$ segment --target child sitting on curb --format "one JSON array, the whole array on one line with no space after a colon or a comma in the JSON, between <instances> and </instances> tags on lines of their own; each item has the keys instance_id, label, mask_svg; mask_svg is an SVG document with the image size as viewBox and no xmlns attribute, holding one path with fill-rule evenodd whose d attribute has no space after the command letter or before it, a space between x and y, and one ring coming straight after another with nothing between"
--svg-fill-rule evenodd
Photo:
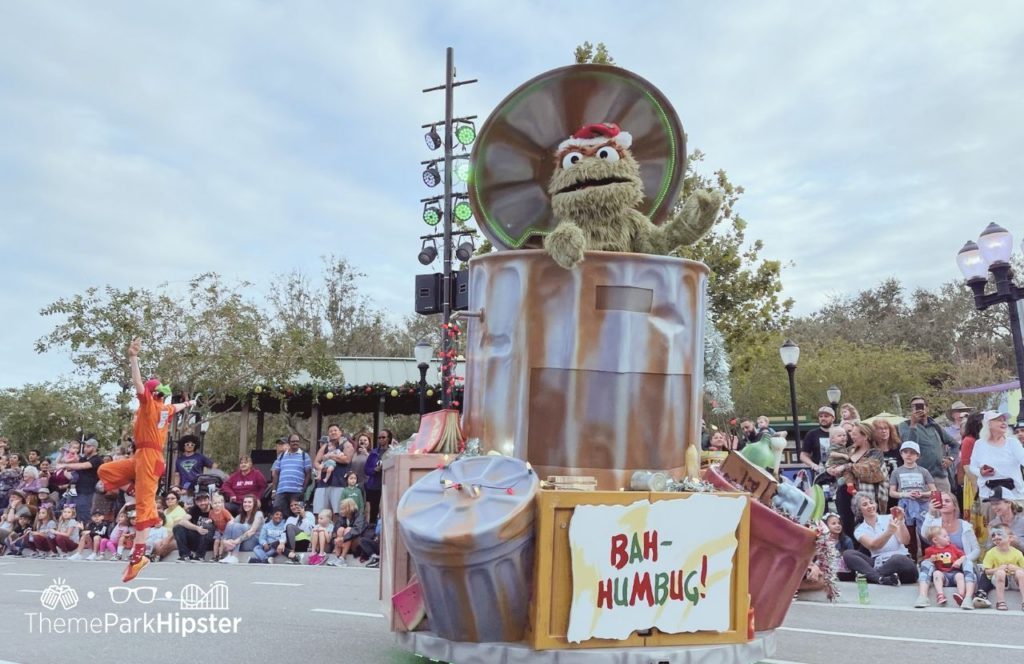
<instances>
[{"instance_id":1,"label":"child sitting on curb","mask_svg":"<svg viewBox=\"0 0 1024 664\"><path fill-rule=\"evenodd\" d=\"M329 509L324 509L319 512L317 523L314 527L311 534L311 539L310 554L307 560L309 565L321 565L327 560L327 556L334 529L333 518L333 512Z\"/></svg>"},{"instance_id":2,"label":"child sitting on curb","mask_svg":"<svg viewBox=\"0 0 1024 664\"><path fill-rule=\"evenodd\" d=\"M70 556L70 560L82 560L85 549L92 549L86 560L95 560L102 555L102 544L110 534L112 526L104 517L105 513L99 510L94 510L91 516L91 520L85 527L80 535L79 541L76 553Z\"/></svg>"},{"instance_id":3,"label":"child sitting on curb","mask_svg":"<svg viewBox=\"0 0 1024 664\"><path fill-rule=\"evenodd\" d=\"M936 590L936 602L938 606L946 605L947 599L943 591L945 587L956 587L957 591L954 595L954 599L961 608L968 610L973 609L972 601L964 601L965 585L964 565L969 564L963 551L952 544L948 532L940 526L931 526L924 534L933 543L924 549L924 559L931 562L934 567L932 582ZM920 595L914 608L924 608L928 606L927 583L922 581Z\"/></svg>"},{"instance_id":4,"label":"child sitting on curb","mask_svg":"<svg viewBox=\"0 0 1024 664\"><path fill-rule=\"evenodd\" d=\"M284 552L286 535L283 509L279 508L272 509L271 519L265 522L260 531L257 545L253 550L253 554L248 563L267 563L276 556Z\"/></svg>"},{"instance_id":5,"label":"child sitting on curb","mask_svg":"<svg viewBox=\"0 0 1024 664\"><path fill-rule=\"evenodd\" d=\"M983 566L986 574L993 583L996 596L996 609L1002 611L1008 610L1005 598L1005 591L1009 580L1015 577L1019 589L1024 593L1024 553L1010 545L1009 534L1004 526L995 526L990 529L990 539L995 546L987 552L983 560ZM1024 602L1021 609L1024 610Z\"/></svg>"}]
</instances>

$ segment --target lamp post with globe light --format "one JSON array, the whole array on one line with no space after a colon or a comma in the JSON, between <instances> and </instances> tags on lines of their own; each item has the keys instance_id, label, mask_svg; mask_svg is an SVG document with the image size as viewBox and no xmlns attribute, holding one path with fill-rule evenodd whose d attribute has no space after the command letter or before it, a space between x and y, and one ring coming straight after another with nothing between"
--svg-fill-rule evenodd
<instances>
[{"instance_id":1,"label":"lamp post with globe light","mask_svg":"<svg viewBox=\"0 0 1024 664\"><path fill-rule=\"evenodd\" d=\"M1010 262L1013 250L1013 238L1009 231L991 222L980 235L977 242L968 241L957 254L956 262L973 293L976 310L983 311L996 304L1006 303L1009 311L1010 326L1018 381L1024 380L1024 342L1022 338L1017 301L1024 299L1024 290L1013 283L1013 273ZM1024 392L1018 406L1017 424L1024 423ZM985 293L988 278L987 273L992 273L996 292Z\"/></svg>"},{"instance_id":2,"label":"lamp post with globe light","mask_svg":"<svg viewBox=\"0 0 1024 664\"><path fill-rule=\"evenodd\" d=\"M835 414L838 415L838 408L842 393L840 388L833 384L826 391L827 398Z\"/></svg>"},{"instance_id":3,"label":"lamp post with globe light","mask_svg":"<svg viewBox=\"0 0 1024 664\"><path fill-rule=\"evenodd\" d=\"M795 379L794 375L799 358L799 346L790 340L787 340L780 348L780 355L783 363L788 373L790 393L791 408L794 432L794 439L798 445L801 439L797 411L795 385Z\"/></svg>"},{"instance_id":4,"label":"lamp post with globe light","mask_svg":"<svg viewBox=\"0 0 1024 664\"><path fill-rule=\"evenodd\" d=\"M433 349L430 343L422 339L414 346L414 355L420 375L419 388L419 413L422 418L426 412L426 389L427 387L426 376L433 353Z\"/></svg>"}]
</instances>

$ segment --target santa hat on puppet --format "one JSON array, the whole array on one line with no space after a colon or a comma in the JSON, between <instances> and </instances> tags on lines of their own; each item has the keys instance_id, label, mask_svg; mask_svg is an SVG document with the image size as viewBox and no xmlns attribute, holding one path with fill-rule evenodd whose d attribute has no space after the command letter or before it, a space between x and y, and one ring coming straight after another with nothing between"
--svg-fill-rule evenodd
<instances>
[{"instance_id":1,"label":"santa hat on puppet","mask_svg":"<svg viewBox=\"0 0 1024 664\"><path fill-rule=\"evenodd\" d=\"M575 148L595 148L611 142L625 149L630 149L632 142L632 135L628 132L622 131L618 125L613 123L597 123L585 125L578 130L569 138L561 142L558 147L558 151Z\"/></svg>"}]
</instances>

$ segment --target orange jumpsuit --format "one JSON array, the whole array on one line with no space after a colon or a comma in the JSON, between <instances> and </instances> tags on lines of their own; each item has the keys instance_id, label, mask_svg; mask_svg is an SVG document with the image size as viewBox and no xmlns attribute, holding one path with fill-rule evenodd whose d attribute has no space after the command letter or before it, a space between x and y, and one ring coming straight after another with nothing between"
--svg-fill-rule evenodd
<instances>
[{"instance_id":1,"label":"orange jumpsuit","mask_svg":"<svg viewBox=\"0 0 1024 664\"><path fill-rule=\"evenodd\" d=\"M176 407L157 401L149 391L137 394L140 403L134 427L135 452L133 457L103 464L99 467L98 473L107 491L126 486L134 481L136 502L136 528L140 530L160 524L156 504L156 493L159 481L165 469L163 445Z\"/></svg>"}]
</instances>

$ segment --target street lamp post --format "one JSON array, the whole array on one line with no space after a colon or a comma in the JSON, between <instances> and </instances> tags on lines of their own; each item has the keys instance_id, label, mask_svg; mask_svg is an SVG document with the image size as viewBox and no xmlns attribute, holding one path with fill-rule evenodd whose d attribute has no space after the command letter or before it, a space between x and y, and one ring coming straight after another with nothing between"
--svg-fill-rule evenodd
<instances>
[{"instance_id":1,"label":"street lamp post","mask_svg":"<svg viewBox=\"0 0 1024 664\"><path fill-rule=\"evenodd\" d=\"M838 415L838 408L842 393L840 388L833 384L826 391L827 398L835 414Z\"/></svg>"},{"instance_id":2,"label":"street lamp post","mask_svg":"<svg viewBox=\"0 0 1024 664\"><path fill-rule=\"evenodd\" d=\"M1010 263L1013 239L1009 231L991 222L979 237L977 242L968 241L958 253L956 259L957 264L973 293L976 310L982 311L995 304L1006 303L1009 311L1010 325L1018 381L1024 383L1024 350L1017 302L1024 298L1024 290L1013 283L1013 273ZM1024 423L1024 392L1018 406L1017 424ZM985 293L987 282L987 272L992 272L995 288L995 293Z\"/></svg>"},{"instance_id":3,"label":"street lamp post","mask_svg":"<svg viewBox=\"0 0 1024 664\"><path fill-rule=\"evenodd\" d=\"M426 387L427 389L426 375L429 368L429 363L433 355L433 349L430 343L422 339L414 346L414 355L420 375L419 388L419 413L421 417L426 414Z\"/></svg>"},{"instance_id":4,"label":"street lamp post","mask_svg":"<svg viewBox=\"0 0 1024 664\"><path fill-rule=\"evenodd\" d=\"M798 447L800 443L800 431L797 411L795 385L795 380L794 376L799 357L799 346L788 339L780 348L780 355L788 373L790 393L791 408L795 440Z\"/></svg>"}]
</instances>

